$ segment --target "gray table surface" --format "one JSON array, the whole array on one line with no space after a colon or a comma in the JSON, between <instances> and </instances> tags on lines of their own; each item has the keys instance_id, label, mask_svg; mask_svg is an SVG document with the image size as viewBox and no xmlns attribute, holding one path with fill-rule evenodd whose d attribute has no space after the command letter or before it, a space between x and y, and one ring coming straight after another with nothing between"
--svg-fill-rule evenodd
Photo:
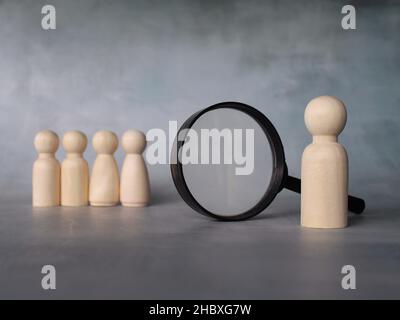
<instances>
[{"instance_id":1,"label":"gray table surface","mask_svg":"<svg viewBox=\"0 0 400 320\"><path fill-rule=\"evenodd\" d=\"M363 216L350 215L350 227L340 230L324 230L304 229L299 226L299 214L300 196L284 190L267 210L254 219L242 222L218 222L204 217L194 212L180 199L170 182L153 188L153 201L151 206L142 209L118 207L106 208L70 208L32 209L29 197L8 197L0 201L0 298L59 298L76 299L99 298L148 299L253 299L320 298L324 299L385 298L400 298L400 216L398 210L369 208ZM41 287L41 267L47 264L55 265L57 273L57 289L45 291ZM343 290L341 286L341 267L349 263L357 269L357 290Z\"/></svg>"}]
</instances>

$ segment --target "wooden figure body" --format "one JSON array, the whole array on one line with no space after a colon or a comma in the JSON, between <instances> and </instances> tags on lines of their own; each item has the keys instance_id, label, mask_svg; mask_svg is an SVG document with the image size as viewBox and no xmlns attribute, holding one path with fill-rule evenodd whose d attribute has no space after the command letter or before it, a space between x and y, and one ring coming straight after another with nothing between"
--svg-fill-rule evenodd
<instances>
[{"instance_id":1,"label":"wooden figure body","mask_svg":"<svg viewBox=\"0 0 400 320\"><path fill-rule=\"evenodd\" d=\"M128 130L123 136L122 141L122 145L126 153L126 155L121 172L121 185L120 189L121 195L121 201L122 205L132 207L142 207L147 205L150 200L150 188L147 168L144 160L142 154L146 146L146 137L142 132L135 130Z\"/></svg>"},{"instance_id":2,"label":"wooden figure body","mask_svg":"<svg viewBox=\"0 0 400 320\"><path fill-rule=\"evenodd\" d=\"M87 146L87 138L85 134L79 131L69 131L64 136L63 141L63 145L66 152L66 159L62 162L61 171L61 206L88 206L89 190L89 170L87 161L83 157L83 153Z\"/></svg>"},{"instance_id":3,"label":"wooden figure body","mask_svg":"<svg viewBox=\"0 0 400 320\"><path fill-rule=\"evenodd\" d=\"M33 166L32 179L32 205L35 207L45 207L60 206L60 166L59 162L55 157L55 152L57 151L59 144L59 139L56 133L49 130L39 132L35 137L34 144L38 153L38 157Z\"/></svg>"},{"instance_id":4,"label":"wooden figure body","mask_svg":"<svg viewBox=\"0 0 400 320\"><path fill-rule=\"evenodd\" d=\"M90 180L89 197L90 205L95 206L113 206L119 204L119 191L120 185L118 167L113 155L118 146L118 138L113 132L107 131L98 131L93 138L93 146L97 154L97 156L93 166Z\"/></svg>"},{"instance_id":5,"label":"wooden figure body","mask_svg":"<svg viewBox=\"0 0 400 320\"><path fill-rule=\"evenodd\" d=\"M305 110L305 123L308 130L313 136L313 142L305 148L302 158L301 173L301 225L305 227L316 228L343 228L347 226L348 204L348 160L346 151L343 146L338 143L338 136L345 127L347 116L346 109L343 102L334 97L326 96L321 96L310 101Z\"/></svg>"}]
</instances>

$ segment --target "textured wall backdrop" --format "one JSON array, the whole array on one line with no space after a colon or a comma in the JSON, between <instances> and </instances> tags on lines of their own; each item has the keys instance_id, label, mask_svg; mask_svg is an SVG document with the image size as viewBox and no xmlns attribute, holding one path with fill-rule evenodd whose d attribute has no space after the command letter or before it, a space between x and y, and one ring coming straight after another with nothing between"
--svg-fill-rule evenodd
<instances>
[{"instance_id":1,"label":"textured wall backdrop","mask_svg":"<svg viewBox=\"0 0 400 320\"><path fill-rule=\"evenodd\" d=\"M200 108L225 100L238 100L259 108L272 120L282 137L290 172L298 176L302 150L310 140L303 121L304 107L310 98L324 94L336 95L346 102L348 109L348 124L340 139L348 150L350 161L350 190L355 194L364 196L372 207L380 199L380 205L394 206L398 202L396 188L399 183L400 57L400 1L267 1L263 0L197 1L182 0L162 1L68 1L64 0L30 1L2 0L0 4L0 174L2 196L23 195L30 198L31 167L36 155L32 143L35 132L48 127L61 135L69 129L81 129L91 138L97 129L110 129L121 135L127 128L137 128L145 131L154 127L166 128L169 120L182 121ZM341 7L345 4L354 4L357 9L357 31L343 31L340 25ZM41 7L52 3L57 9L57 29L52 31L41 30ZM169 181L168 166L149 167L153 186ZM95 154L89 145L87 157L91 164ZM122 161L123 153L121 149L117 152L118 161ZM61 148L57 155L61 160L64 156ZM165 187L174 188L168 182Z\"/></svg>"}]
</instances>

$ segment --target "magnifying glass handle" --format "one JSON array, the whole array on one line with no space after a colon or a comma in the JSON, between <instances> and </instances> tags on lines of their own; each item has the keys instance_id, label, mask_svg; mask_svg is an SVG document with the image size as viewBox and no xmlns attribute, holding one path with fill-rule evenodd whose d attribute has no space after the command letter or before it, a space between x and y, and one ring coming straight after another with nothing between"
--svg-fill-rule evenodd
<instances>
[{"instance_id":1,"label":"magnifying glass handle","mask_svg":"<svg viewBox=\"0 0 400 320\"><path fill-rule=\"evenodd\" d=\"M365 201L359 198L349 195L348 198L348 210L356 214L360 214L364 211L365 207ZM289 176L288 175L285 184L285 188L295 192L297 193L301 193L301 180L297 178Z\"/></svg>"},{"instance_id":2,"label":"magnifying glass handle","mask_svg":"<svg viewBox=\"0 0 400 320\"><path fill-rule=\"evenodd\" d=\"M348 210L356 214L360 214L364 211L365 207L365 201L359 198L352 196L349 195L348 198Z\"/></svg>"},{"instance_id":3,"label":"magnifying glass handle","mask_svg":"<svg viewBox=\"0 0 400 320\"><path fill-rule=\"evenodd\" d=\"M297 193L301 193L301 180L297 178L289 176L287 176L285 184L285 188Z\"/></svg>"}]
</instances>

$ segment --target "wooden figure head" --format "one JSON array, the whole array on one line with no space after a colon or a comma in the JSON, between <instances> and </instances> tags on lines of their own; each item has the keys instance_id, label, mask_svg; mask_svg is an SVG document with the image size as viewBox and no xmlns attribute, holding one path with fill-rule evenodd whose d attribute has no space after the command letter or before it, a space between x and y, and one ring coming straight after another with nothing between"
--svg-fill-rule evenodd
<instances>
[{"instance_id":1,"label":"wooden figure head","mask_svg":"<svg viewBox=\"0 0 400 320\"><path fill-rule=\"evenodd\" d=\"M114 132L102 130L97 132L96 133L93 138L93 146L95 150L98 154L113 154L116 150L118 146L118 138Z\"/></svg>"},{"instance_id":2,"label":"wooden figure head","mask_svg":"<svg viewBox=\"0 0 400 320\"><path fill-rule=\"evenodd\" d=\"M144 133L140 131L136 130L129 130L124 133L124 134L122 138L122 146L126 153L131 154L141 154L144 150L146 146L146 138Z\"/></svg>"},{"instance_id":3,"label":"wooden figure head","mask_svg":"<svg viewBox=\"0 0 400 320\"><path fill-rule=\"evenodd\" d=\"M306 126L309 132L314 136L337 136L341 133L345 126L347 118L347 114L345 106L341 100L331 96L321 96L313 99L309 102L306 108L304 117Z\"/></svg>"},{"instance_id":4,"label":"wooden figure head","mask_svg":"<svg viewBox=\"0 0 400 320\"><path fill-rule=\"evenodd\" d=\"M63 141L63 146L64 148L67 153L78 153L80 154L84 152L87 146L87 139L86 135L82 132L78 131L69 131L64 134Z\"/></svg>"},{"instance_id":5,"label":"wooden figure head","mask_svg":"<svg viewBox=\"0 0 400 320\"><path fill-rule=\"evenodd\" d=\"M38 153L54 153L57 151L59 144L59 140L58 135L54 132L50 130L44 130L37 133L34 140L34 145Z\"/></svg>"}]
</instances>

